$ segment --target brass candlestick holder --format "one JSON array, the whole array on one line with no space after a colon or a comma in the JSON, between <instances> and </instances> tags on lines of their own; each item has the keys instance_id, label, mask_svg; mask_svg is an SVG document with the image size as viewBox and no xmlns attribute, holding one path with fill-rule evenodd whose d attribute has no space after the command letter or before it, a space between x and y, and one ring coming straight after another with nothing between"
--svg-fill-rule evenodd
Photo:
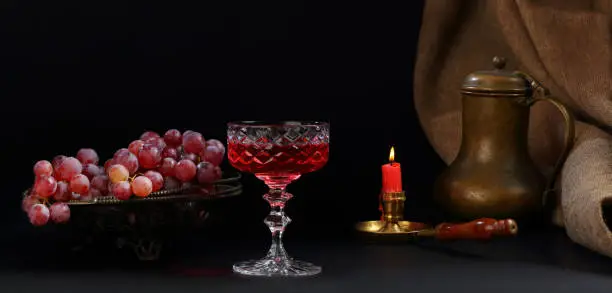
<instances>
[{"instance_id":1,"label":"brass candlestick holder","mask_svg":"<svg viewBox=\"0 0 612 293\"><path fill-rule=\"evenodd\" d=\"M375 221L369 221L361 222L356 225L356 229L360 232L372 235L388 238L410 235L417 233L420 231L425 231L432 228L430 225L418 222L404 221L404 204L406 199L405 192L401 191L402 192L395 192L383 193L381 197L383 210L383 215L381 220Z\"/></svg>"},{"instance_id":2,"label":"brass candlestick holder","mask_svg":"<svg viewBox=\"0 0 612 293\"><path fill-rule=\"evenodd\" d=\"M407 221L403 220L404 211L405 193L401 192L383 193L381 197L383 210L382 220L361 222L356 225L356 229L363 234L380 239L398 241L413 239L416 237L433 237L442 240L465 239L477 239L484 240L489 239L493 236L509 236L516 235L518 231L518 227L515 221L511 219L506 219L500 220L489 218L483 218L465 223L441 223L434 227L424 223Z\"/></svg>"}]
</instances>

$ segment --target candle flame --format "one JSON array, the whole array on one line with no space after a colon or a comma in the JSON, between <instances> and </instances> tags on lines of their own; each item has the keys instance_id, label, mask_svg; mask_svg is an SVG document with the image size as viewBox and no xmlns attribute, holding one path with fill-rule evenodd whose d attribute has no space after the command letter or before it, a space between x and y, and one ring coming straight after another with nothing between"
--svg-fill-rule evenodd
<instances>
[{"instance_id":1,"label":"candle flame","mask_svg":"<svg viewBox=\"0 0 612 293\"><path fill-rule=\"evenodd\" d=\"M394 162L395 156L395 152L394 147L391 147L389 155L389 160L390 162Z\"/></svg>"}]
</instances>

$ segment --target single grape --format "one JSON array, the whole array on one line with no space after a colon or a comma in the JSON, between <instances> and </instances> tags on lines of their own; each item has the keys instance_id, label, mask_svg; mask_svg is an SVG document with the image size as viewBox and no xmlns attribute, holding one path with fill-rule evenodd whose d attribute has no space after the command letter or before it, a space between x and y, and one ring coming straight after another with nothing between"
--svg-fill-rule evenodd
<instances>
[{"instance_id":1,"label":"single grape","mask_svg":"<svg viewBox=\"0 0 612 293\"><path fill-rule=\"evenodd\" d=\"M174 169L175 175L176 178L183 182L186 182L192 180L196 175L197 170L196 166L194 162L189 160L183 159L176 164Z\"/></svg>"},{"instance_id":2,"label":"single grape","mask_svg":"<svg viewBox=\"0 0 612 293\"><path fill-rule=\"evenodd\" d=\"M68 181L74 176L82 173L83 167L80 161L73 157L68 157L63 159L55 171L55 175L56 179L63 181Z\"/></svg>"},{"instance_id":3,"label":"single grape","mask_svg":"<svg viewBox=\"0 0 612 293\"><path fill-rule=\"evenodd\" d=\"M203 160L207 161L211 163L216 166L220 165L224 158L224 152L216 146L207 146L204 152L203 153Z\"/></svg>"},{"instance_id":4,"label":"single grape","mask_svg":"<svg viewBox=\"0 0 612 293\"><path fill-rule=\"evenodd\" d=\"M72 196L72 192L71 191L68 183L63 181L59 181L58 183L57 181L57 188L55 193L53 197L56 201L63 202L71 200Z\"/></svg>"},{"instance_id":5,"label":"single grape","mask_svg":"<svg viewBox=\"0 0 612 293\"><path fill-rule=\"evenodd\" d=\"M199 163L197 166L197 179L200 184L208 184L212 183L221 178L220 169L217 169L215 165L209 162L204 161L204 162Z\"/></svg>"},{"instance_id":6,"label":"single grape","mask_svg":"<svg viewBox=\"0 0 612 293\"><path fill-rule=\"evenodd\" d=\"M81 148L77 153L76 157L83 165L88 164L92 164L97 165L99 161L99 159L98 155L95 150L94 150L90 148Z\"/></svg>"},{"instance_id":7,"label":"single grape","mask_svg":"<svg viewBox=\"0 0 612 293\"><path fill-rule=\"evenodd\" d=\"M100 190L93 188L91 188L89 194L89 196L93 199L103 196L103 194Z\"/></svg>"},{"instance_id":8,"label":"single grape","mask_svg":"<svg viewBox=\"0 0 612 293\"><path fill-rule=\"evenodd\" d=\"M176 160L172 158L168 157L169 158L164 158L161 162L160 167L159 165L158 170L163 176L168 177L174 176L174 168L176 164Z\"/></svg>"},{"instance_id":9,"label":"single grape","mask_svg":"<svg viewBox=\"0 0 612 293\"><path fill-rule=\"evenodd\" d=\"M206 140L206 146L215 146L222 150L224 152L225 152L225 148L224 144L220 141L216 139L208 139L210 140Z\"/></svg>"},{"instance_id":10,"label":"single grape","mask_svg":"<svg viewBox=\"0 0 612 293\"><path fill-rule=\"evenodd\" d=\"M108 159L104 164L103 168L107 171L110 166L115 164L114 161L114 159Z\"/></svg>"},{"instance_id":11,"label":"single grape","mask_svg":"<svg viewBox=\"0 0 612 293\"><path fill-rule=\"evenodd\" d=\"M132 193L131 186L129 182L127 181L120 181L118 182L113 184L111 190L112 194L119 200L127 200L131 197Z\"/></svg>"},{"instance_id":12,"label":"single grape","mask_svg":"<svg viewBox=\"0 0 612 293\"><path fill-rule=\"evenodd\" d=\"M107 195L112 195L112 188L114 184L114 182L113 184L110 180L108 181L107 190L108 190Z\"/></svg>"},{"instance_id":13,"label":"single grape","mask_svg":"<svg viewBox=\"0 0 612 293\"><path fill-rule=\"evenodd\" d=\"M128 171L130 175L132 175L138 171L139 166L139 162L137 156L130 152L125 153L121 154L114 159L115 163L118 164L122 165L127 168Z\"/></svg>"},{"instance_id":14,"label":"single grape","mask_svg":"<svg viewBox=\"0 0 612 293\"><path fill-rule=\"evenodd\" d=\"M41 160L36 163L35 164L33 169L35 176L51 176L53 173L53 166L50 161L45 160Z\"/></svg>"},{"instance_id":15,"label":"single grape","mask_svg":"<svg viewBox=\"0 0 612 293\"><path fill-rule=\"evenodd\" d=\"M129 149L125 148L122 148L118 150L114 153L113 158L114 159L121 155L125 154L130 152Z\"/></svg>"},{"instance_id":16,"label":"single grape","mask_svg":"<svg viewBox=\"0 0 612 293\"><path fill-rule=\"evenodd\" d=\"M128 180L129 176L129 172L125 166L117 164L113 164L115 165L110 166L107 172L109 179L112 183L117 183L119 182Z\"/></svg>"},{"instance_id":17,"label":"single grape","mask_svg":"<svg viewBox=\"0 0 612 293\"><path fill-rule=\"evenodd\" d=\"M70 181L70 189L73 193L77 193L83 195L87 194L89 192L90 186L90 182L88 178L85 175L81 174L76 174Z\"/></svg>"},{"instance_id":18,"label":"single grape","mask_svg":"<svg viewBox=\"0 0 612 293\"><path fill-rule=\"evenodd\" d=\"M80 194L78 198L75 198L75 200L88 202L89 201L93 200L93 196L91 196L91 189L87 194L81 195Z\"/></svg>"},{"instance_id":19,"label":"single grape","mask_svg":"<svg viewBox=\"0 0 612 293\"><path fill-rule=\"evenodd\" d=\"M141 150L138 155L138 161L141 167L148 169L152 169L156 167L160 163L162 158L161 155L161 151L157 147L150 145L145 145Z\"/></svg>"},{"instance_id":20,"label":"single grape","mask_svg":"<svg viewBox=\"0 0 612 293\"><path fill-rule=\"evenodd\" d=\"M153 184L150 179L144 176L138 176L132 181L131 186L133 193L137 196L141 197L145 197L149 195L152 191L153 187Z\"/></svg>"},{"instance_id":21,"label":"single grape","mask_svg":"<svg viewBox=\"0 0 612 293\"><path fill-rule=\"evenodd\" d=\"M55 193L57 189L57 182L55 178L51 176L41 176L36 179L34 187L34 190L37 195L44 198L48 198L49 197Z\"/></svg>"},{"instance_id":22,"label":"single grape","mask_svg":"<svg viewBox=\"0 0 612 293\"><path fill-rule=\"evenodd\" d=\"M181 159L184 160L189 160L195 163L197 162L198 158L198 156L192 153L184 153L181 155Z\"/></svg>"},{"instance_id":23,"label":"single grape","mask_svg":"<svg viewBox=\"0 0 612 293\"><path fill-rule=\"evenodd\" d=\"M102 167L92 164L87 164L83 166L83 169L82 174L86 176L90 179L94 178L93 177L104 173Z\"/></svg>"},{"instance_id":24,"label":"single grape","mask_svg":"<svg viewBox=\"0 0 612 293\"><path fill-rule=\"evenodd\" d=\"M64 203L55 203L51 205L49 209L50 215L51 220L55 223L65 223L69 221L70 217L70 209L68 205Z\"/></svg>"},{"instance_id":25,"label":"single grape","mask_svg":"<svg viewBox=\"0 0 612 293\"><path fill-rule=\"evenodd\" d=\"M108 193L108 189L109 179L107 175L99 175L92 178L91 183L91 187L98 190L103 194L107 194Z\"/></svg>"},{"instance_id":26,"label":"single grape","mask_svg":"<svg viewBox=\"0 0 612 293\"><path fill-rule=\"evenodd\" d=\"M57 169L62 161L67 157L63 155L57 155L59 156L55 156L52 160L52 163L51 161L54 170L58 170Z\"/></svg>"},{"instance_id":27,"label":"single grape","mask_svg":"<svg viewBox=\"0 0 612 293\"><path fill-rule=\"evenodd\" d=\"M166 147L162 152L162 158L172 158L176 160L180 157L179 156L178 152L175 148L171 147Z\"/></svg>"},{"instance_id":28,"label":"single grape","mask_svg":"<svg viewBox=\"0 0 612 293\"><path fill-rule=\"evenodd\" d=\"M187 134L183 135L182 142L185 152L197 154L204 150L205 145L205 141L203 137L200 133L195 132L188 135Z\"/></svg>"},{"instance_id":29,"label":"single grape","mask_svg":"<svg viewBox=\"0 0 612 293\"><path fill-rule=\"evenodd\" d=\"M182 143L182 136L180 131L176 129L169 129L164 135L164 141L170 146L176 147Z\"/></svg>"},{"instance_id":30,"label":"single grape","mask_svg":"<svg viewBox=\"0 0 612 293\"><path fill-rule=\"evenodd\" d=\"M160 150L163 150L167 145L163 139L161 138L151 138L145 141L145 145L150 145L154 146Z\"/></svg>"},{"instance_id":31,"label":"single grape","mask_svg":"<svg viewBox=\"0 0 612 293\"><path fill-rule=\"evenodd\" d=\"M151 180L152 184L152 192L154 192L158 191L162 189L164 184L164 180L162 175L159 172L150 170L150 171L145 172L144 176Z\"/></svg>"},{"instance_id":32,"label":"single grape","mask_svg":"<svg viewBox=\"0 0 612 293\"><path fill-rule=\"evenodd\" d=\"M39 199L36 196L32 195L28 195L22 199L22 208L24 212L28 212L33 205L40 203Z\"/></svg>"},{"instance_id":33,"label":"single grape","mask_svg":"<svg viewBox=\"0 0 612 293\"><path fill-rule=\"evenodd\" d=\"M165 177L164 180L164 189L166 190L170 190L174 189L179 188L181 184L179 180L174 177Z\"/></svg>"},{"instance_id":34,"label":"single grape","mask_svg":"<svg viewBox=\"0 0 612 293\"><path fill-rule=\"evenodd\" d=\"M83 195L80 196L79 200L82 201L89 201L93 200L98 197L102 196L101 192L98 190L94 188L90 188L89 192L87 194Z\"/></svg>"},{"instance_id":35,"label":"single grape","mask_svg":"<svg viewBox=\"0 0 612 293\"><path fill-rule=\"evenodd\" d=\"M28 212L28 216L30 221L32 225L37 226L41 226L46 225L48 221L50 216L50 212L46 205L42 204L38 203L40 204L34 204L30 209Z\"/></svg>"},{"instance_id":36,"label":"single grape","mask_svg":"<svg viewBox=\"0 0 612 293\"><path fill-rule=\"evenodd\" d=\"M161 136L157 133L152 131L146 131L140 136L140 140L146 141L147 139L152 138L158 138Z\"/></svg>"},{"instance_id":37,"label":"single grape","mask_svg":"<svg viewBox=\"0 0 612 293\"><path fill-rule=\"evenodd\" d=\"M140 150L145 143L144 141L140 140L136 140L132 142L131 142L128 147L129 152L130 152L135 155L137 155Z\"/></svg>"}]
</instances>

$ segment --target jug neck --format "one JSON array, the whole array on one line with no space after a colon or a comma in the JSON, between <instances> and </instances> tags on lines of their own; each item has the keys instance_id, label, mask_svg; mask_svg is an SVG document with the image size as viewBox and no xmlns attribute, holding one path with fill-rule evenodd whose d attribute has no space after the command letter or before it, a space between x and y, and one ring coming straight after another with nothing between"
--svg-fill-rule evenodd
<instances>
[{"instance_id":1,"label":"jug neck","mask_svg":"<svg viewBox=\"0 0 612 293\"><path fill-rule=\"evenodd\" d=\"M462 128L462 140L461 149L459 155L488 160L498 157L517 156L528 156L528 148L527 144L529 117L529 107L519 104L515 98L497 97L484 97L463 95Z\"/></svg>"}]
</instances>

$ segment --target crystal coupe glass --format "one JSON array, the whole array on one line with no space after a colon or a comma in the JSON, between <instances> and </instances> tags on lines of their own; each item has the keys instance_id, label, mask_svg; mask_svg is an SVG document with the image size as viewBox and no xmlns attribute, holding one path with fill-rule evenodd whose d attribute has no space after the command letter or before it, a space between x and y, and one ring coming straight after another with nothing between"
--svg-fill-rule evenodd
<instances>
[{"instance_id":1,"label":"crystal coupe glass","mask_svg":"<svg viewBox=\"0 0 612 293\"><path fill-rule=\"evenodd\" d=\"M273 123L249 121L229 123L227 135L228 143L228 159L232 166L243 172L252 173L269 187L268 193L264 195L264 199L270 204L271 211L264 221L272 233L272 244L267 254L263 259L247 261L235 264L233 268L234 272L245 275L256 276L308 276L315 275L321 272L321 267L305 262L292 259L285 251L282 241L283 232L291 220L285 215L284 208L288 200L292 198L292 194L286 192L287 185L296 180L303 174L315 171L323 167L328 162L329 146L329 124L321 122L281 122Z\"/></svg>"}]
</instances>

